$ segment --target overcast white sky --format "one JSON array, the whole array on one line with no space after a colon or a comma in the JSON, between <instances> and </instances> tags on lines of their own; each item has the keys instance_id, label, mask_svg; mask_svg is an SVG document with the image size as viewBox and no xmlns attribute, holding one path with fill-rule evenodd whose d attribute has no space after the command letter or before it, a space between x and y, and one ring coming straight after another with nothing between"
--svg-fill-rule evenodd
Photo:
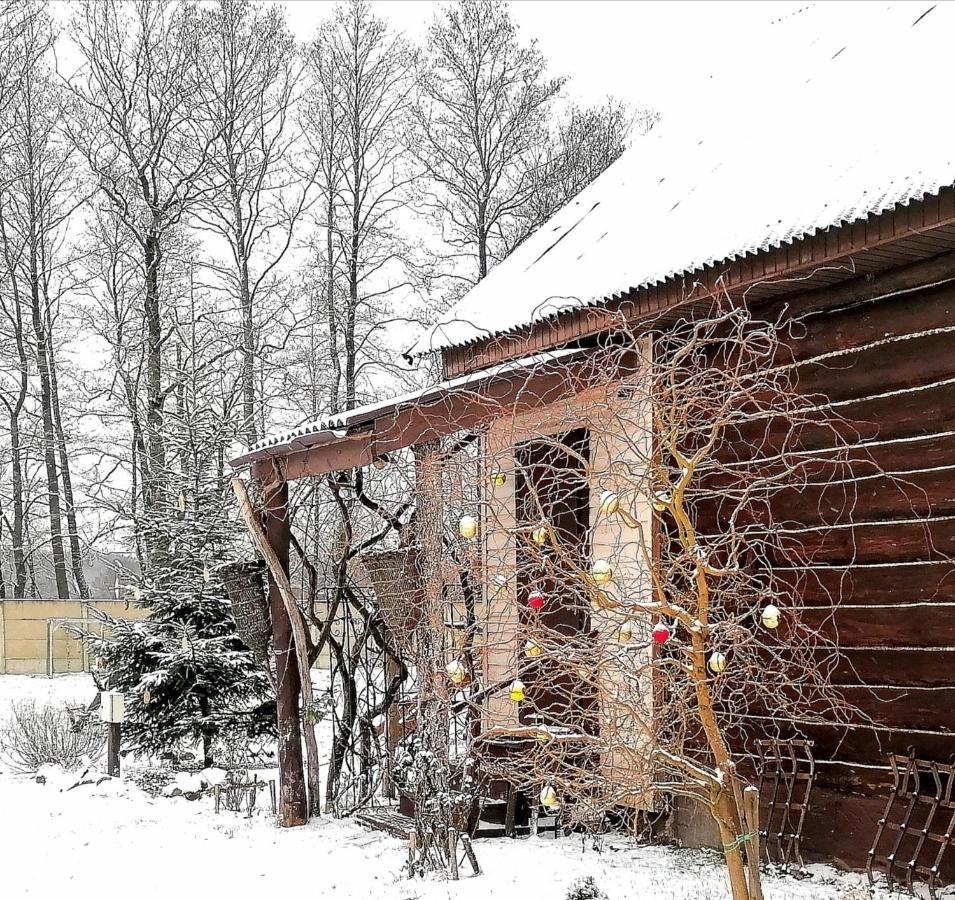
<instances>
[{"instance_id":1,"label":"overcast white sky","mask_svg":"<svg viewBox=\"0 0 955 900\"><path fill-rule=\"evenodd\" d=\"M609 93L642 107L648 106L664 113L680 104L716 71L726 74L744 67L756 41L772 27L772 22L812 3L782 2L717 2L710 0L675 2L637 2L625 0L512 0L510 7L525 39L536 38L554 73L570 76L569 93L584 102L596 102ZM424 38L428 24L441 4L430 0L388 0L377 5L378 12L416 42ZM284 0L290 24L299 39L311 38L318 24L336 4L327 0Z\"/></svg>"}]
</instances>

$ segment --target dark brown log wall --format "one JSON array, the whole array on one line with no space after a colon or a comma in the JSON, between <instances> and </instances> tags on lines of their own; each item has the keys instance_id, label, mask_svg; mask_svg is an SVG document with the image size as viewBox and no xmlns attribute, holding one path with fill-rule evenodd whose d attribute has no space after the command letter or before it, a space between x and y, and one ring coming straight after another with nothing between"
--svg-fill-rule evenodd
<instances>
[{"instance_id":1,"label":"dark brown log wall","mask_svg":"<svg viewBox=\"0 0 955 900\"><path fill-rule=\"evenodd\" d=\"M811 577L802 580L779 559L777 571L799 583L808 621L816 620L846 651L835 673L844 695L872 720L849 727L794 724L814 742L820 765L815 807L807 819L803 850L854 867L864 866L890 780L885 753L914 751L945 763L955 756L955 369L955 282L949 282L831 309L824 292L790 299L791 314L805 327L791 345L799 366L799 389L826 394L836 411L857 425L856 441L886 474L858 468L842 484L781 494L777 499L794 536L814 556Z\"/></svg>"}]
</instances>

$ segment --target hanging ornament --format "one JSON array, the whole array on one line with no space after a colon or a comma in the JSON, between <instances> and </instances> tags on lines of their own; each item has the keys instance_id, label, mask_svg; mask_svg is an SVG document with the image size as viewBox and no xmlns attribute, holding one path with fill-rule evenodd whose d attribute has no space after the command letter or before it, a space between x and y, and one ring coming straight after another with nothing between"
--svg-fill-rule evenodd
<instances>
[{"instance_id":1,"label":"hanging ornament","mask_svg":"<svg viewBox=\"0 0 955 900\"><path fill-rule=\"evenodd\" d=\"M177 500L177 507L180 513L184 513L186 508L186 501L183 493L179 493Z\"/></svg>"},{"instance_id":2,"label":"hanging ornament","mask_svg":"<svg viewBox=\"0 0 955 900\"><path fill-rule=\"evenodd\" d=\"M659 644L667 643L671 636L671 629L665 624L661 622L654 625L651 633L654 641Z\"/></svg>"},{"instance_id":3,"label":"hanging ornament","mask_svg":"<svg viewBox=\"0 0 955 900\"><path fill-rule=\"evenodd\" d=\"M510 699L514 702L522 702L525 698L525 690L523 682L519 679L514 679L510 687Z\"/></svg>"},{"instance_id":4,"label":"hanging ornament","mask_svg":"<svg viewBox=\"0 0 955 900\"><path fill-rule=\"evenodd\" d=\"M614 515L619 511L620 505L618 494L610 490L606 490L601 494L600 503L600 511L607 515Z\"/></svg>"},{"instance_id":5,"label":"hanging ornament","mask_svg":"<svg viewBox=\"0 0 955 900\"><path fill-rule=\"evenodd\" d=\"M508 580L506 576L498 572L492 579L492 583L494 587L494 595L499 597L503 596L507 593L508 585Z\"/></svg>"},{"instance_id":6,"label":"hanging ornament","mask_svg":"<svg viewBox=\"0 0 955 900\"><path fill-rule=\"evenodd\" d=\"M779 608L773 604L768 604L764 609L761 616L762 625L769 629L775 629L779 626L781 617L781 612Z\"/></svg>"},{"instance_id":7,"label":"hanging ornament","mask_svg":"<svg viewBox=\"0 0 955 900\"><path fill-rule=\"evenodd\" d=\"M607 584L613 579L613 571L608 561L604 559L597 559L592 566L592 576L595 583L600 584Z\"/></svg>"},{"instance_id":8,"label":"hanging ornament","mask_svg":"<svg viewBox=\"0 0 955 900\"><path fill-rule=\"evenodd\" d=\"M545 785L540 792L539 798L542 806L549 810L558 810L560 805L556 790L550 785Z\"/></svg>"},{"instance_id":9,"label":"hanging ornament","mask_svg":"<svg viewBox=\"0 0 955 900\"><path fill-rule=\"evenodd\" d=\"M142 697L142 701L143 705L149 705L151 698L151 693L148 688L143 691Z\"/></svg>"},{"instance_id":10,"label":"hanging ornament","mask_svg":"<svg viewBox=\"0 0 955 900\"><path fill-rule=\"evenodd\" d=\"M544 597L540 590L534 589L528 596L527 603L530 608L536 610L540 610L544 604Z\"/></svg>"},{"instance_id":11,"label":"hanging ornament","mask_svg":"<svg viewBox=\"0 0 955 900\"><path fill-rule=\"evenodd\" d=\"M542 653L542 648L534 640L530 639L524 644L524 653L527 658L538 658Z\"/></svg>"},{"instance_id":12,"label":"hanging ornament","mask_svg":"<svg viewBox=\"0 0 955 900\"><path fill-rule=\"evenodd\" d=\"M453 685L458 686L462 685L465 681L467 676L467 669L460 659L456 658L446 665L446 671L448 679Z\"/></svg>"},{"instance_id":13,"label":"hanging ornament","mask_svg":"<svg viewBox=\"0 0 955 900\"><path fill-rule=\"evenodd\" d=\"M502 487L506 482L506 474L502 471L498 469L494 469L490 474L489 478L492 487Z\"/></svg>"},{"instance_id":14,"label":"hanging ornament","mask_svg":"<svg viewBox=\"0 0 955 900\"><path fill-rule=\"evenodd\" d=\"M475 538L478 532L478 521L474 516L466 515L461 517L458 524L458 528L460 536L467 540Z\"/></svg>"},{"instance_id":15,"label":"hanging ornament","mask_svg":"<svg viewBox=\"0 0 955 900\"><path fill-rule=\"evenodd\" d=\"M719 651L715 651L711 655L708 661L708 666L711 672L715 674L720 674L727 668L727 660L726 655Z\"/></svg>"},{"instance_id":16,"label":"hanging ornament","mask_svg":"<svg viewBox=\"0 0 955 900\"><path fill-rule=\"evenodd\" d=\"M656 492L653 494L652 503L653 509L658 512L666 510L672 499L669 493L665 492Z\"/></svg>"},{"instance_id":17,"label":"hanging ornament","mask_svg":"<svg viewBox=\"0 0 955 900\"><path fill-rule=\"evenodd\" d=\"M532 541L539 546L543 546L548 542L549 536L549 531L546 525L539 525L532 533Z\"/></svg>"},{"instance_id":18,"label":"hanging ornament","mask_svg":"<svg viewBox=\"0 0 955 900\"><path fill-rule=\"evenodd\" d=\"M624 644L629 643L633 636L634 623L630 620L626 620L620 627L617 634L617 639L619 643Z\"/></svg>"}]
</instances>

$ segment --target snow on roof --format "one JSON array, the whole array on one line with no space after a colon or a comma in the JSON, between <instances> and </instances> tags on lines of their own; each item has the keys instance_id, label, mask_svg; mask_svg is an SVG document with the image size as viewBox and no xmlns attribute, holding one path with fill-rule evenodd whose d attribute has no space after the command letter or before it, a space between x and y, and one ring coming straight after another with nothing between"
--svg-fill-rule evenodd
<instances>
[{"instance_id":1,"label":"snow on roof","mask_svg":"<svg viewBox=\"0 0 955 900\"><path fill-rule=\"evenodd\" d=\"M483 279L408 350L409 357L470 343L515 330L571 309L600 304L614 295L694 273L922 198L955 183L955 119L950 115L950 48L955 35L955 4L905 3L814 4L772 21L753 43L751 60L736 60L737 77L709 79L686 109L665 116L663 124L637 139L624 155ZM674 72L679 69L678 47L675 43Z\"/></svg>"},{"instance_id":2,"label":"snow on roof","mask_svg":"<svg viewBox=\"0 0 955 900\"><path fill-rule=\"evenodd\" d=\"M564 348L531 355L494 366L484 370L437 382L415 391L361 406L348 411L307 422L293 429L277 430L251 446L230 462L233 467L242 466L261 456L271 456L341 440L358 428L374 421L397 416L401 410L438 400L455 391L474 390L494 379L524 370L537 370L554 365L563 364L587 354L586 349Z\"/></svg>"}]
</instances>

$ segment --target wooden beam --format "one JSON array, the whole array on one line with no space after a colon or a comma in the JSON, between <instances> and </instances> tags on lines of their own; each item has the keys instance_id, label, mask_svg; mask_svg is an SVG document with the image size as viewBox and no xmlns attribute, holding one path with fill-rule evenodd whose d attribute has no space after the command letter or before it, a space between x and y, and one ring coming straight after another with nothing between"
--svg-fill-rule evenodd
<instances>
[{"instance_id":1,"label":"wooden beam","mask_svg":"<svg viewBox=\"0 0 955 900\"><path fill-rule=\"evenodd\" d=\"M296 627L298 609L288 581L290 534L288 515L288 484L282 481L265 487L266 525L264 532L242 481L235 477L231 482L244 520L255 545L269 568L269 595L276 669L277 693L277 721L280 779L279 823L283 828L305 824L308 819L308 796L303 772L299 694L304 683L309 682L307 667L299 665L298 659L308 659L306 646L297 640ZM304 668L305 679L300 678Z\"/></svg>"}]
</instances>

